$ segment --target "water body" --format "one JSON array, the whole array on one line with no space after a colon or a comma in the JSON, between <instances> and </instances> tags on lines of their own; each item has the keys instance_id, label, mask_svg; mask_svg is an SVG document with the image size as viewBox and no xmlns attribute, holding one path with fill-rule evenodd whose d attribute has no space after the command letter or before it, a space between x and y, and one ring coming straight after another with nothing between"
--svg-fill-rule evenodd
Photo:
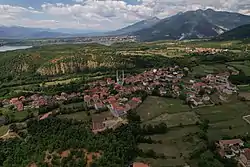
<instances>
[{"instance_id":1,"label":"water body","mask_svg":"<svg viewBox=\"0 0 250 167\"><path fill-rule=\"evenodd\" d=\"M32 46L9 46L5 45L7 46L1 46L0 48L0 52L12 51L17 50L21 50L25 49L32 48Z\"/></svg>"}]
</instances>

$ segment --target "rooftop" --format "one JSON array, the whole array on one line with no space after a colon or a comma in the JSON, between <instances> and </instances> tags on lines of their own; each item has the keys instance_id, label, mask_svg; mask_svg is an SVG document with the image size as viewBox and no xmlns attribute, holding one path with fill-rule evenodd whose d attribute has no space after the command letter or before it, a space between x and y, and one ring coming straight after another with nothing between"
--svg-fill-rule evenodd
<instances>
[{"instance_id":1,"label":"rooftop","mask_svg":"<svg viewBox=\"0 0 250 167\"><path fill-rule=\"evenodd\" d=\"M241 139L233 139L231 140L219 140L221 141L218 141L224 145L233 145L237 144L244 143Z\"/></svg>"}]
</instances>

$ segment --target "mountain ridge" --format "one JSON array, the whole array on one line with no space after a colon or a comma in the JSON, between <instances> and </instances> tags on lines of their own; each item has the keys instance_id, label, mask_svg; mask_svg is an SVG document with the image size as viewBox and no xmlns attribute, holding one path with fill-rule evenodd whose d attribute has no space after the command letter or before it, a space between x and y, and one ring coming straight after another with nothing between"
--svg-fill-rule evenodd
<instances>
[{"instance_id":1,"label":"mountain ridge","mask_svg":"<svg viewBox=\"0 0 250 167\"><path fill-rule=\"evenodd\" d=\"M148 28L152 26L161 20L157 17L152 17L150 18L149 18L145 20L140 21L123 28L113 31L107 33L105 34L112 35L129 35L133 33L134 32L141 30L145 28Z\"/></svg>"},{"instance_id":2,"label":"mountain ridge","mask_svg":"<svg viewBox=\"0 0 250 167\"><path fill-rule=\"evenodd\" d=\"M195 11L189 11L172 16L161 20L157 23L151 27L134 32L133 35L137 36L141 41L151 41L158 40L173 39L178 40L182 39L203 38L210 38L221 34L227 31L242 25L250 23L250 16L243 15L238 13L234 13L222 11L215 11L211 9L203 10L200 9Z\"/></svg>"},{"instance_id":3,"label":"mountain ridge","mask_svg":"<svg viewBox=\"0 0 250 167\"><path fill-rule=\"evenodd\" d=\"M243 39L250 38L250 24L245 24L247 25L243 25L231 30L226 32L222 34L216 38L214 39L225 40L234 40Z\"/></svg>"}]
</instances>

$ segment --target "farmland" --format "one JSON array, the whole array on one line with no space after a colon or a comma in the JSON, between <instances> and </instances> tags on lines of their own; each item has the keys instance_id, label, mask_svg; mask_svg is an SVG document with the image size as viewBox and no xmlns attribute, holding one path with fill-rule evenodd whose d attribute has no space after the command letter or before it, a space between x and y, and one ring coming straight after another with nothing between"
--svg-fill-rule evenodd
<instances>
[{"instance_id":1,"label":"farmland","mask_svg":"<svg viewBox=\"0 0 250 167\"><path fill-rule=\"evenodd\" d=\"M157 124L161 122L162 122L166 123L168 127L173 127L187 125L193 125L200 121L199 120L195 113L191 112L182 112L184 113L168 114L169 113L161 115L149 121L148 121L144 123L151 124Z\"/></svg>"},{"instance_id":2,"label":"farmland","mask_svg":"<svg viewBox=\"0 0 250 167\"><path fill-rule=\"evenodd\" d=\"M71 114L67 114L59 115L56 117L63 119L75 119L81 121L85 121L91 118L91 117L88 116L86 112L87 111L82 111L80 112L73 113Z\"/></svg>"},{"instance_id":3,"label":"farmland","mask_svg":"<svg viewBox=\"0 0 250 167\"><path fill-rule=\"evenodd\" d=\"M141 119L143 122L151 120L163 114L173 114L182 112L186 112L190 110L190 108L186 105L182 104L182 103L180 100L176 99L171 99L163 98L159 97L149 96L137 110L137 112L141 117Z\"/></svg>"},{"instance_id":4,"label":"farmland","mask_svg":"<svg viewBox=\"0 0 250 167\"><path fill-rule=\"evenodd\" d=\"M172 128L165 134L159 135L155 135L149 136L154 140L163 142L160 144L140 144L139 147L143 150L147 150L151 149L153 150L158 154L165 154L163 155L167 158L162 159L160 158L155 159L147 158L143 158L143 160L152 164L152 167L170 167L183 166L188 162L186 161L190 158L190 154L196 149L198 149L204 147L204 145L203 141L198 138L196 134L200 131L198 127L196 126L191 126L187 127L184 127Z\"/></svg>"},{"instance_id":5,"label":"farmland","mask_svg":"<svg viewBox=\"0 0 250 167\"><path fill-rule=\"evenodd\" d=\"M7 133L8 129L8 126L0 126L0 137Z\"/></svg>"},{"instance_id":6,"label":"farmland","mask_svg":"<svg viewBox=\"0 0 250 167\"><path fill-rule=\"evenodd\" d=\"M246 76L250 76L250 62L248 61L242 61L240 62L233 62L227 63L230 65L236 68L237 69L242 70Z\"/></svg>"},{"instance_id":7,"label":"farmland","mask_svg":"<svg viewBox=\"0 0 250 167\"><path fill-rule=\"evenodd\" d=\"M202 120L208 120L210 128L209 126L208 135L210 140L217 140L227 136L233 137L239 135L245 135L249 133L250 133L250 125L245 122L242 118L243 116L248 115L250 114L250 112L248 104L239 101L235 101L235 102L218 106L203 108L197 109L195 112L199 115Z\"/></svg>"},{"instance_id":8,"label":"farmland","mask_svg":"<svg viewBox=\"0 0 250 167\"><path fill-rule=\"evenodd\" d=\"M204 65L205 64L201 65L200 65L193 68L192 75L197 76L197 75L199 76L203 76L209 74L213 74L222 72L227 71L227 69L226 65L222 64L205 65Z\"/></svg>"}]
</instances>

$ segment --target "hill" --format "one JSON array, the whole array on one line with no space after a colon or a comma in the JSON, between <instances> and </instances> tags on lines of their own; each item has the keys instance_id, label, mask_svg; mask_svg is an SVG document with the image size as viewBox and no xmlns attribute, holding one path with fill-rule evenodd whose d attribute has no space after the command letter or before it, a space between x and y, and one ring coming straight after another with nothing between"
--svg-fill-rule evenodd
<instances>
[{"instance_id":1,"label":"hill","mask_svg":"<svg viewBox=\"0 0 250 167\"><path fill-rule=\"evenodd\" d=\"M3 39L14 39L31 38L52 38L63 37L67 37L72 36L71 34L59 32L53 32L52 30L48 29L33 28L23 27L14 26L10 27L3 26L1 27L0 28L0 38Z\"/></svg>"},{"instance_id":2,"label":"hill","mask_svg":"<svg viewBox=\"0 0 250 167\"><path fill-rule=\"evenodd\" d=\"M109 35L119 35L130 34L132 33L143 29L152 27L154 25L160 21L160 19L156 17L152 17L154 18L150 18L146 20L143 20L134 24L128 26L118 30L112 32L106 33Z\"/></svg>"},{"instance_id":3,"label":"hill","mask_svg":"<svg viewBox=\"0 0 250 167\"><path fill-rule=\"evenodd\" d=\"M55 76L65 74L74 74L80 72L86 72L105 71L119 69L125 69L144 68L152 66L152 64L156 64L167 63L168 59L164 57L158 56L141 56L140 54L136 55L124 55L118 52L116 46L109 47L97 44L84 44L79 45L55 45L38 47L34 47L30 49L24 50L19 50L10 52L0 53L0 79L22 75L25 76L37 75L42 76ZM136 47L138 45L132 44ZM131 45L130 49L133 47Z\"/></svg>"},{"instance_id":4,"label":"hill","mask_svg":"<svg viewBox=\"0 0 250 167\"><path fill-rule=\"evenodd\" d=\"M216 38L222 40L227 40L242 39L250 38L250 24L248 24L246 25L240 26L230 31L226 32L222 34L218 37Z\"/></svg>"},{"instance_id":5,"label":"hill","mask_svg":"<svg viewBox=\"0 0 250 167\"><path fill-rule=\"evenodd\" d=\"M140 30L132 34L138 36L139 39L143 41L149 41L169 39L181 39L204 38L208 38L216 36L239 26L250 23L250 16L243 15L238 13L234 13L219 11L215 11L211 9L205 10L189 11L184 13L180 13L171 17L161 20L157 23L151 27Z\"/></svg>"}]
</instances>

